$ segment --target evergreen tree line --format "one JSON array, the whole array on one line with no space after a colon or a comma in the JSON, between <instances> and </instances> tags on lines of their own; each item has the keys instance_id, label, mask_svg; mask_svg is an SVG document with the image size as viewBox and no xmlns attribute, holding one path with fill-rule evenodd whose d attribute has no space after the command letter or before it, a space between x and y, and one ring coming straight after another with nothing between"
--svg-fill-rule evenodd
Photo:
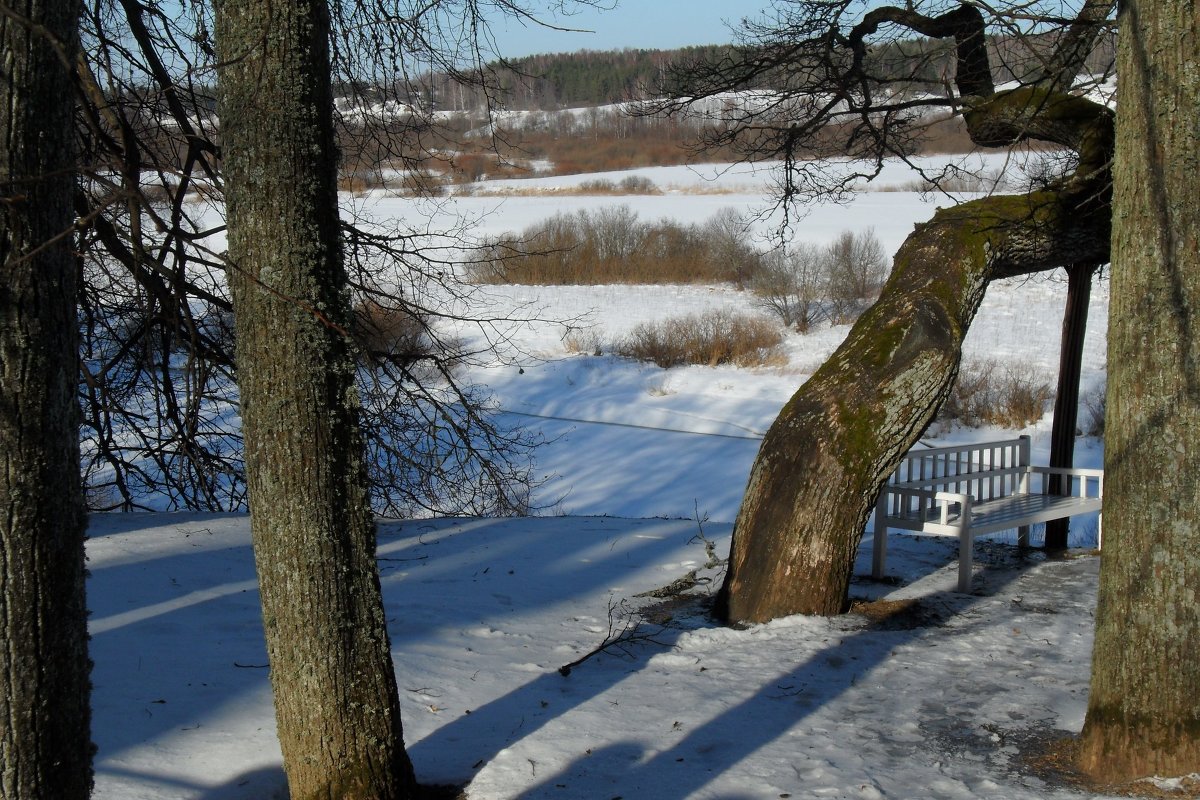
<instances>
[{"instance_id":1,"label":"evergreen tree line","mask_svg":"<svg viewBox=\"0 0 1200 800\"><path fill-rule=\"evenodd\" d=\"M744 57L753 48L729 44L716 44L664 50L658 49L583 50L567 53L538 54L511 60L494 60L484 68L503 90L509 107L516 110L549 110L610 104L674 94L672 72ZM867 53L867 71L897 90L939 91L953 75L956 55L953 41L923 37L911 37L874 44ZM1024 82L1039 69L1063 32L1056 31L1038 35L990 36L988 42L992 63L998 66L996 80ZM410 91L414 102L427 103L438 109L469 112L482 108L486 100L475 79L470 86L451 73L425 73ZM1085 62L1085 73L1100 74L1113 62L1116 43L1115 31L1100 37ZM777 88L769 72L741 90Z\"/></svg>"}]
</instances>

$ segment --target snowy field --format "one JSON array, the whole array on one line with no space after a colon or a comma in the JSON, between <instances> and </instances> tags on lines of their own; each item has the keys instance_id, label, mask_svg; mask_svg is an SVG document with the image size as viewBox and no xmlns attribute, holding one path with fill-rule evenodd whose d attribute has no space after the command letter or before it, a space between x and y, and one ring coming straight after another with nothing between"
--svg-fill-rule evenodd
<instances>
[{"instance_id":1,"label":"snowy field","mask_svg":"<svg viewBox=\"0 0 1200 800\"><path fill-rule=\"evenodd\" d=\"M671 370L567 350L564 326L548 322L519 326L511 363L471 369L468 379L488 386L508 419L542 433L551 441L537 453L542 518L384 521L379 554L410 752L422 781L467 785L471 799L557 798L645 800L799 798L1064 798L1084 795L1046 782L1025 763L1051 738L1080 730L1086 705L1097 561L1091 554L1052 562L985 539L978 548L974 593L955 594L956 542L899 535L889 539L891 583L871 582L863 546L851 593L862 600L886 599L894 614L827 619L789 618L739 631L714 627L702 607L720 576L710 570L693 598L667 609L640 595L705 565L702 531L723 555L758 440L786 399L838 344L847 327L788 335L785 366L754 369L691 367ZM243 515L94 515L90 545L97 797L106 800L226 799L283 796L247 520ZM486 234L518 230L555 212L626 202L644 218L700 222L722 208L761 209L769 176L665 167L643 171L665 194L624 198L537 194L502 196L503 187L485 185L443 210ZM583 319L598 339L612 338L640 323L718 306L753 311L753 298L726 286L497 287L487 290L496 307L544 307L546 319ZM993 287L968 339L966 362L1027 366L1054 383L1066 280L1050 275ZM814 209L796 228L797 238L818 243L871 226L890 252L945 199L886 190L862 193L852 204ZM1108 283L1094 286L1083 378L1085 397L1103 386ZM419 218L414 202L379 194L347 201L378 220ZM563 677L558 668L585 655L626 622L641 640L587 660ZM1012 431L955 428L940 431L936 444L1010 436ZM1048 457L1050 416L1027 428L1038 460ZM1101 466L1101 443L1080 437L1076 465ZM1073 546L1094 545L1095 519L1073 523ZM595 177L531 179L547 188ZM688 189L692 187L728 182L725 194Z\"/></svg>"}]
</instances>

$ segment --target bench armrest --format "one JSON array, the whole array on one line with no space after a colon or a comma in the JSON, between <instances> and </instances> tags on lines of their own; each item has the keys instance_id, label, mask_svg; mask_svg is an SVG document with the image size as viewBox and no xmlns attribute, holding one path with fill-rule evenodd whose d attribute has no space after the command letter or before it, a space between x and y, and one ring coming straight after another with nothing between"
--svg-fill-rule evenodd
<instances>
[{"instance_id":1,"label":"bench armrest","mask_svg":"<svg viewBox=\"0 0 1200 800\"><path fill-rule=\"evenodd\" d=\"M1050 475L1069 475L1101 478L1104 474L1104 470L1100 469L1080 468L1071 468L1040 466L1029 466L1028 471L1033 472Z\"/></svg>"},{"instance_id":2,"label":"bench armrest","mask_svg":"<svg viewBox=\"0 0 1200 800\"><path fill-rule=\"evenodd\" d=\"M972 500L970 495L912 487L906 484L900 485L888 484L883 487L883 491L895 497L921 499L932 501L964 502Z\"/></svg>"},{"instance_id":3,"label":"bench armrest","mask_svg":"<svg viewBox=\"0 0 1200 800\"><path fill-rule=\"evenodd\" d=\"M1030 466L1029 472L1043 476L1043 493L1048 493L1049 483L1048 478L1052 476L1059 476L1067 479L1070 485L1074 485L1072 478L1078 478L1078 491L1071 493L1081 497L1090 497L1103 498L1104 471L1100 469ZM1088 490L1091 485L1095 485L1095 493L1091 494Z\"/></svg>"},{"instance_id":4,"label":"bench armrest","mask_svg":"<svg viewBox=\"0 0 1200 800\"><path fill-rule=\"evenodd\" d=\"M918 519L924 522L936 522L947 525L951 508L955 505L959 505L959 515L969 515L973 500L970 495L957 493L889 485L884 487L879 502L885 516L896 518Z\"/></svg>"}]
</instances>

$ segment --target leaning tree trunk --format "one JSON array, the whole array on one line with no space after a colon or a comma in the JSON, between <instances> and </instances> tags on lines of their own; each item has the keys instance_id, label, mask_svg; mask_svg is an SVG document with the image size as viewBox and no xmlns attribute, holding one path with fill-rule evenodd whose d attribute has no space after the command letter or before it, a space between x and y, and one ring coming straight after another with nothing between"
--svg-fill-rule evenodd
<instances>
[{"instance_id":1,"label":"leaning tree trunk","mask_svg":"<svg viewBox=\"0 0 1200 800\"><path fill-rule=\"evenodd\" d=\"M0 223L0 463L0 798L7 800L82 800L89 796L92 781L84 558L85 519L79 473L76 389L78 358L75 305L78 265L73 250L73 91L69 68L77 43L78 4L69 0L10 3L0 19Z\"/></svg>"},{"instance_id":2,"label":"leaning tree trunk","mask_svg":"<svg viewBox=\"0 0 1200 800\"><path fill-rule=\"evenodd\" d=\"M1127 0L1122 4L1118 58L1120 117L1115 161L1112 288L1108 337L1108 386L1105 433L1104 541L1088 710L1082 738L1081 767L1103 781L1126 781L1148 775L1181 775L1200 771L1200 615L1196 599L1200 580L1200 450L1195 443L1200 424L1200 213L1194 180L1200 164L1200 81L1200 11L1192 0Z\"/></svg>"},{"instance_id":3,"label":"leaning tree trunk","mask_svg":"<svg viewBox=\"0 0 1200 800\"><path fill-rule=\"evenodd\" d=\"M846 609L850 576L861 536L883 482L933 418L956 376L962 342L991 280L1051 268L1085 252L1105 261L1108 217L1103 203L1092 203L1093 192L1066 191L988 198L938 212L931 222L920 225L895 255L893 271L876 304L859 319L842 345L785 406L762 442L736 522L728 572L718 600L717 613L733 621L754 622L794 613L835 615Z\"/></svg>"},{"instance_id":4,"label":"leaning tree trunk","mask_svg":"<svg viewBox=\"0 0 1200 800\"><path fill-rule=\"evenodd\" d=\"M328 46L329 10L322 0L228 0L216 3L221 130L229 235L229 273L237 333L237 358L252 527L280 742L292 797L300 800L409 797L415 781L403 744L398 696L375 558L375 533L368 498L355 388L355 361L346 338L349 317L347 281L340 244Z\"/></svg>"},{"instance_id":5,"label":"leaning tree trunk","mask_svg":"<svg viewBox=\"0 0 1200 800\"><path fill-rule=\"evenodd\" d=\"M964 2L939 17L926 17L909 8L879 7L869 11L844 40L854 55L851 76L867 56L866 38L890 22L928 36L955 39L956 82L969 135L981 147L1000 147L1031 139L1052 142L1079 155L1075 171L1045 190L1022 196L988 198L938 212L930 223L918 226L895 256L893 271L876 304L858 321L843 344L786 405L761 445L735 525L728 570L715 611L732 621L760 621L792 613L837 614L847 606L849 581L866 521L883 483L937 412L957 372L962 341L991 280L1084 261L1107 262L1109 221L1108 170L1112 149L1112 112L1084 98L1064 93L1058 87L1069 86L1112 0L1087 0L1065 41L1072 54L1055 52L1034 84L1000 92L993 90L983 16L977 5Z\"/></svg>"}]
</instances>

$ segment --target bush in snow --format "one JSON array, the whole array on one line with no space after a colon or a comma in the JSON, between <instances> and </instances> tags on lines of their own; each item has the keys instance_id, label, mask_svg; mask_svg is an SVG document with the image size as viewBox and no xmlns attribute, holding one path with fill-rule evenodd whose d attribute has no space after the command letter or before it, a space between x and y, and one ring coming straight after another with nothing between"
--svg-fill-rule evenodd
<instances>
[{"instance_id":1,"label":"bush in snow","mask_svg":"<svg viewBox=\"0 0 1200 800\"><path fill-rule=\"evenodd\" d=\"M739 366L752 366L781 363L784 359L779 350L783 337L775 326L760 317L737 314L724 310L711 310L706 312L667 320L657 323L642 323L615 344L613 350L620 356L653 362L663 368L693 364L711 366L729 363Z\"/></svg>"}]
</instances>

